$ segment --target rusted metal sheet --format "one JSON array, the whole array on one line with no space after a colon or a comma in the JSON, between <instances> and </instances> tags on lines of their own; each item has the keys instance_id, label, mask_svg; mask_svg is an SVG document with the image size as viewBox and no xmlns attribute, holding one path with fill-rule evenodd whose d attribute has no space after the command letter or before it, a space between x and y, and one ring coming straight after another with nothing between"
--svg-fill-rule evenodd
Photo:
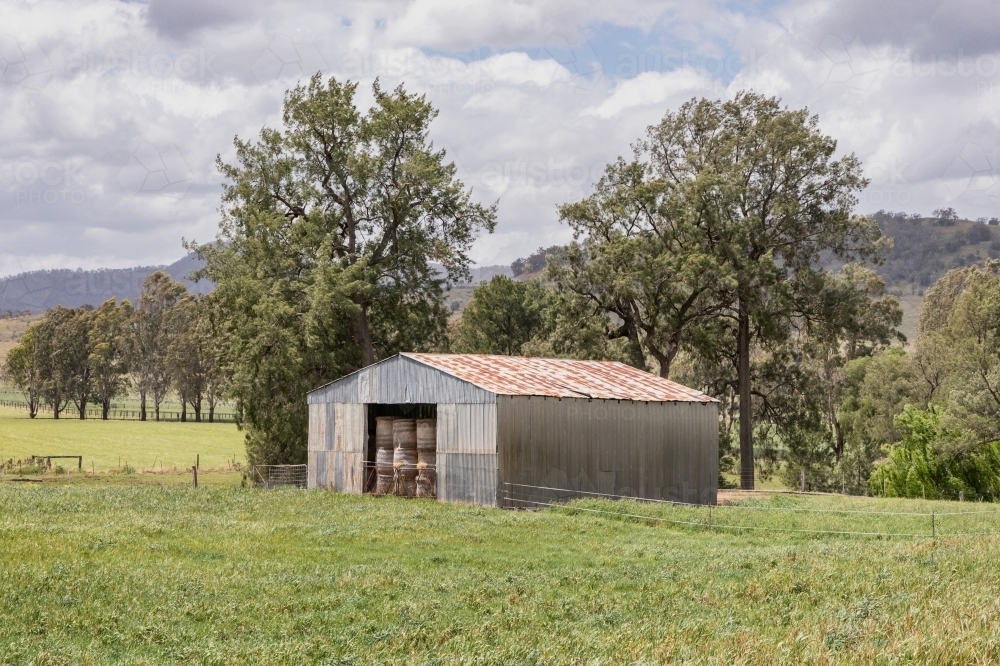
<instances>
[{"instance_id":1,"label":"rusted metal sheet","mask_svg":"<svg viewBox=\"0 0 1000 666\"><path fill-rule=\"evenodd\" d=\"M707 403L715 400L701 392L618 362L590 361L566 359L460 354L431 354L414 353L401 355L432 367L498 395L518 395L648 401L666 401Z\"/></svg>"},{"instance_id":2,"label":"rusted metal sheet","mask_svg":"<svg viewBox=\"0 0 1000 666\"><path fill-rule=\"evenodd\" d=\"M671 403L516 397L499 398L497 405L500 492L520 501L507 504L516 507L532 501L541 503L589 493L707 504L715 503L718 478L718 403Z\"/></svg>"},{"instance_id":3,"label":"rusted metal sheet","mask_svg":"<svg viewBox=\"0 0 1000 666\"><path fill-rule=\"evenodd\" d=\"M497 454L447 453L437 452L437 496L440 501L481 505L486 506L497 506Z\"/></svg>"},{"instance_id":4,"label":"rusted metal sheet","mask_svg":"<svg viewBox=\"0 0 1000 666\"><path fill-rule=\"evenodd\" d=\"M447 453L497 454L497 435L496 404L439 404L437 408L437 451Z\"/></svg>"}]
</instances>

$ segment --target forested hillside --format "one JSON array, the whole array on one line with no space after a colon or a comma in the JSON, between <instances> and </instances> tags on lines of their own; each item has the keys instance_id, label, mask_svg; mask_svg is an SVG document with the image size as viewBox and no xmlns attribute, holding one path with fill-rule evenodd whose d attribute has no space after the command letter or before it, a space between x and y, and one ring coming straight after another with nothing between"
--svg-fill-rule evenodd
<instances>
[{"instance_id":1,"label":"forested hillside","mask_svg":"<svg viewBox=\"0 0 1000 666\"><path fill-rule=\"evenodd\" d=\"M122 269L74 270L65 269L28 272L0 279L0 313L37 313L58 306L74 308L88 305L96 307L111 298L134 301L139 295L143 283L148 276L160 269L176 280L180 281L193 293L208 293L214 286L209 282L203 281L196 283L188 279L189 275L201 267L202 263L190 255L168 266L151 266Z\"/></svg>"},{"instance_id":2,"label":"forested hillside","mask_svg":"<svg viewBox=\"0 0 1000 666\"><path fill-rule=\"evenodd\" d=\"M887 283L897 290L909 285L911 292L917 293L930 286L948 270L978 263L989 257L1000 258L1000 229L994 220L959 220L948 217L938 218L880 211L874 216L883 232L894 240L894 247L887 260L878 270Z\"/></svg>"},{"instance_id":3,"label":"forested hillside","mask_svg":"<svg viewBox=\"0 0 1000 666\"><path fill-rule=\"evenodd\" d=\"M903 309L904 317L901 330L911 342L916 336L916 324L924 292L949 270L983 262L986 258L1000 258L1000 222L997 218L973 220L959 220L953 209L943 209L929 217L913 214L880 211L873 216L884 234L893 239L893 248L883 264L875 267L886 283L889 292L897 296Z\"/></svg>"}]
</instances>

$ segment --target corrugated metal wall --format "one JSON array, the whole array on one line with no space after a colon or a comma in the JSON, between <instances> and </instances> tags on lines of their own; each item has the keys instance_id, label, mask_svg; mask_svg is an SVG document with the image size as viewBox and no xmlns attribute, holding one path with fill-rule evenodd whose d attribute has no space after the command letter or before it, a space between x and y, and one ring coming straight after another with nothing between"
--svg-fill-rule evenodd
<instances>
[{"instance_id":1,"label":"corrugated metal wall","mask_svg":"<svg viewBox=\"0 0 1000 666\"><path fill-rule=\"evenodd\" d=\"M309 404L309 417L307 487L312 488L329 488L344 492L361 493L363 489L364 459L367 442L367 408L362 404L327 403L323 404Z\"/></svg>"},{"instance_id":2,"label":"corrugated metal wall","mask_svg":"<svg viewBox=\"0 0 1000 666\"><path fill-rule=\"evenodd\" d=\"M718 405L686 402L650 403L624 401L499 396L497 400L500 493L511 492L526 497L533 494L536 502L567 498L574 494L540 490L546 488L695 503L715 504L718 479ZM504 482L537 488L506 487Z\"/></svg>"},{"instance_id":3,"label":"corrugated metal wall","mask_svg":"<svg viewBox=\"0 0 1000 666\"><path fill-rule=\"evenodd\" d=\"M333 448L334 420L333 416L334 408L333 404L309 404L309 412L307 466L307 488L329 488L329 480L327 474L330 452Z\"/></svg>"},{"instance_id":4,"label":"corrugated metal wall","mask_svg":"<svg viewBox=\"0 0 1000 666\"><path fill-rule=\"evenodd\" d=\"M439 404L437 410L437 497L444 501L497 506L497 404Z\"/></svg>"},{"instance_id":5,"label":"corrugated metal wall","mask_svg":"<svg viewBox=\"0 0 1000 666\"><path fill-rule=\"evenodd\" d=\"M434 403L495 403L495 395L468 382L458 379L440 371L403 356L395 356L358 371L310 393L308 397L309 403L360 403L383 404Z\"/></svg>"}]
</instances>

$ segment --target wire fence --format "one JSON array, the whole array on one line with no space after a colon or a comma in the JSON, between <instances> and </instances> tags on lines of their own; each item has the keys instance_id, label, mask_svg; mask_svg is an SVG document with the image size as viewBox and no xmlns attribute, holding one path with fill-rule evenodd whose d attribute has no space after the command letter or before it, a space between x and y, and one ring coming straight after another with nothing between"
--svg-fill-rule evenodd
<instances>
[{"instance_id":1,"label":"wire fence","mask_svg":"<svg viewBox=\"0 0 1000 666\"><path fill-rule=\"evenodd\" d=\"M255 484L267 489L282 488L307 488L307 465L253 465L252 470L252 478Z\"/></svg>"},{"instance_id":2,"label":"wire fence","mask_svg":"<svg viewBox=\"0 0 1000 666\"><path fill-rule=\"evenodd\" d=\"M139 421L141 414L139 409L116 408L109 410L108 420L126 420ZM236 415L228 412L216 412L211 415L211 421L207 409L201 415L201 423L225 423L232 424L237 422ZM158 421L177 422L182 422L182 412L178 410L165 411L161 409ZM28 406L26 402L14 400L0 400L0 406L27 410ZM103 410L99 408L87 408L86 413L86 419L103 419ZM72 419L79 418L79 411L74 408L68 408L61 413L61 418ZM185 416L185 422L198 422L193 411L188 411ZM156 421L157 417L153 410L147 408L146 421Z\"/></svg>"},{"instance_id":3,"label":"wire fence","mask_svg":"<svg viewBox=\"0 0 1000 666\"><path fill-rule=\"evenodd\" d=\"M777 533L891 538L1000 536L1000 509L984 508L969 510L888 511L823 507L783 506L751 500L738 504L696 504L667 500L646 499L603 493L502 482L500 486L500 497L503 507L532 509L545 508L560 511L582 513L657 524L669 524L730 533Z\"/></svg>"}]
</instances>

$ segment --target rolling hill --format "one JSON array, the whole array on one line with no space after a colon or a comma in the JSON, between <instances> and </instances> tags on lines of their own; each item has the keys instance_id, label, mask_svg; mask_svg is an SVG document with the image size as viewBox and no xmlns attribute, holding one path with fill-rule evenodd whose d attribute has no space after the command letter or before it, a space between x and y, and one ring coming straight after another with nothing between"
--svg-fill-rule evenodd
<instances>
[{"instance_id":1,"label":"rolling hill","mask_svg":"<svg viewBox=\"0 0 1000 666\"><path fill-rule=\"evenodd\" d=\"M190 291L197 293L206 293L212 290L213 284L205 281L195 282L189 279L190 274L201 267L201 262L191 255L167 266L149 266L120 269L77 270L61 269L28 272L0 279L0 313L37 313L56 306L77 307L88 305L96 307L111 298L135 300L138 296L143 282L149 275L157 270L163 270L176 279L185 283Z\"/></svg>"}]
</instances>

